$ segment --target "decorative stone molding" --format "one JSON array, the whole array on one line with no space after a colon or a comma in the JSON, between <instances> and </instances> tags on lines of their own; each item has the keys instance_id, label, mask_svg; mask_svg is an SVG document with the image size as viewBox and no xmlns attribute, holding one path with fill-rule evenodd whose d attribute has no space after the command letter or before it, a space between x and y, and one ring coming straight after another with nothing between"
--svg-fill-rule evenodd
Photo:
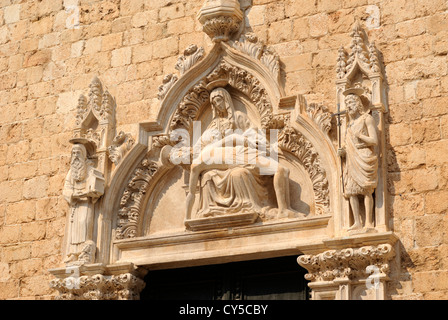
<instances>
[{"instance_id":1,"label":"decorative stone molding","mask_svg":"<svg viewBox=\"0 0 448 320\"><path fill-rule=\"evenodd\" d=\"M336 66L336 70L338 102L343 105L342 92L352 86L356 83L360 83L363 87L369 87L371 94L370 99L373 108L387 113L388 107L384 90L384 71L380 62L380 54L377 49L374 42L369 43L366 35L358 20L354 26L350 34L352 40L350 45L351 51L347 54L344 47L340 47ZM364 75L365 79L360 78L360 75Z\"/></svg>"},{"instance_id":2,"label":"decorative stone molding","mask_svg":"<svg viewBox=\"0 0 448 320\"><path fill-rule=\"evenodd\" d=\"M139 218L141 213L142 205L142 201L147 191L150 182L158 170L159 168L158 164L146 158L144 158L133 174L121 198L120 207L118 214L118 225L116 231L115 238L118 239L132 238L137 236Z\"/></svg>"},{"instance_id":3,"label":"decorative stone molding","mask_svg":"<svg viewBox=\"0 0 448 320\"><path fill-rule=\"evenodd\" d=\"M145 287L145 282L130 273L120 275L106 276L99 274L91 276L83 276L79 278L75 285L72 280L67 281L67 279L55 279L50 282L50 287L58 290L59 294L56 298L56 300L139 300L141 290Z\"/></svg>"},{"instance_id":4,"label":"decorative stone molding","mask_svg":"<svg viewBox=\"0 0 448 320\"><path fill-rule=\"evenodd\" d=\"M240 4L238 0L207 0L204 5L200 10L198 15L198 19L203 26L204 32L215 42L228 41L230 37L239 30L243 19L243 14L240 8Z\"/></svg>"},{"instance_id":5,"label":"decorative stone molding","mask_svg":"<svg viewBox=\"0 0 448 320\"><path fill-rule=\"evenodd\" d=\"M171 121L171 130L182 128L187 129L191 127L193 121L196 120L197 114L199 110L203 105L209 101L210 93L206 88L205 84L202 80L187 93L178 107Z\"/></svg>"}]
</instances>

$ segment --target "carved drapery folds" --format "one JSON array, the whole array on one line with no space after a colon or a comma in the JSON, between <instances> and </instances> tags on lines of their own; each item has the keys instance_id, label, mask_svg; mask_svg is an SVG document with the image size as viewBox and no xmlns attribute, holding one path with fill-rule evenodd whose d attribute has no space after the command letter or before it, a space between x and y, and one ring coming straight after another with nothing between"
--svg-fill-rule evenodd
<instances>
[{"instance_id":1,"label":"carved drapery folds","mask_svg":"<svg viewBox=\"0 0 448 320\"><path fill-rule=\"evenodd\" d=\"M338 181L339 165L334 142L330 134L332 116L326 106L319 103L307 104L303 96L286 96L280 80L280 57L253 33L242 34L243 15L238 0L207 0L197 17L215 44L209 54L196 45L189 46L178 59L174 67L179 73L166 75L158 92L161 108L156 120L140 123L138 138L122 131L115 135L115 100L96 77L92 82L88 96L79 96L76 117L75 142L86 141L95 154L91 157L96 169L105 174L107 200L98 200L93 244L100 257L73 266L86 269L72 284L64 269L52 271L57 277L50 285L59 291L59 299L136 299L145 284L140 277L126 269L115 272L96 272L103 267L132 261L140 266L189 263L194 260L209 261L230 257L222 254L222 247L229 246L229 251L237 247L242 257L261 253L267 255L294 250L316 253L330 248L337 249L298 257L298 263L309 271L306 277L315 292L337 291L340 297L361 296L372 270L377 271L382 285L387 281L394 250L380 231L387 231L384 199L377 198L376 224L375 234L368 239L367 233L350 234L346 229L349 215ZM225 145L234 155L240 152L247 157L250 148L259 151L244 134L254 128L268 131L264 144L280 148L277 166L267 177L256 176L261 163L232 163L227 167L201 163L202 167L184 163L177 167L169 156L174 148L191 154L195 142L185 140L180 132L193 133L194 121L199 121L206 127L222 132L233 131L231 146L219 141L200 141L215 152ZM338 101L344 110L343 92L359 82L369 97L372 111L382 113L387 109L384 97L382 68L379 54L373 43L369 44L358 24L352 31L351 53L340 48L336 71ZM271 247L264 244L271 234L280 240ZM199 203L189 206L189 195L196 197ZM251 201L262 209L245 205ZM379 188L375 195L381 195L384 189ZM223 245L208 246L210 241ZM213 210L220 206L223 211Z\"/></svg>"}]
</instances>

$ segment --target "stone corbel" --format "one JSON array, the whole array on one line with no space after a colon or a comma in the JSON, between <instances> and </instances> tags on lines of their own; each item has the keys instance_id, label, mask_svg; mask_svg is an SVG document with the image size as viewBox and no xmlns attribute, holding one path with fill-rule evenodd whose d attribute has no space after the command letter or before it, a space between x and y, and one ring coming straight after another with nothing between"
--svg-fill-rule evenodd
<instances>
[{"instance_id":1,"label":"stone corbel","mask_svg":"<svg viewBox=\"0 0 448 320\"><path fill-rule=\"evenodd\" d=\"M207 33L214 42L228 41L231 36L239 30L243 19L243 14L240 8L240 4L238 0L207 0L204 5L200 10L198 15L198 19L203 26L204 33Z\"/></svg>"},{"instance_id":2,"label":"stone corbel","mask_svg":"<svg viewBox=\"0 0 448 320\"><path fill-rule=\"evenodd\" d=\"M389 279L390 265L390 261L395 255L394 247L389 244L381 244L379 245L365 246L358 248L350 248L334 250L329 250L319 254L313 255L303 255L298 258L298 263L308 271L304 278L310 281L309 286L312 290L312 300L387 300L386 284Z\"/></svg>"},{"instance_id":3,"label":"stone corbel","mask_svg":"<svg viewBox=\"0 0 448 320\"><path fill-rule=\"evenodd\" d=\"M92 264L73 267L55 269L51 269L50 272L56 278L50 281L50 287L57 290L59 294L56 296L56 300L139 300L140 292L145 288L145 282L142 280L146 273L145 270L138 269L132 264L109 265L105 266L101 264Z\"/></svg>"}]
</instances>

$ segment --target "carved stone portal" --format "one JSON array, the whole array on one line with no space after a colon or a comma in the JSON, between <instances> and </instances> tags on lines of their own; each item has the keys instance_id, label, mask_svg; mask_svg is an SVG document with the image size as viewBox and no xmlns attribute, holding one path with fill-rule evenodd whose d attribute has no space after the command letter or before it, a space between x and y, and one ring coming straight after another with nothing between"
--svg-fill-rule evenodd
<instances>
[{"instance_id":1,"label":"carved stone portal","mask_svg":"<svg viewBox=\"0 0 448 320\"><path fill-rule=\"evenodd\" d=\"M304 96L287 96L280 80L280 57L252 33L244 33L243 14L237 0L208 0L197 16L214 43L209 53L195 45L188 46L173 68L179 72L166 75L158 91L160 110L154 121L140 122L136 139L125 132L115 133L115 101L96 77L91 85L88 100L84 95L79 98L71 170L67 177L64 194L70 205L66 268L51 270L57 279L50 284L60 292L60 299L135 299L144 285L139 270L196 265L302 253L297 262L310 272L307 276L315 298L347 299L369 297L384 299L393 250L394 237L388 226L385 184L385 151L384 114L387 110L383 71L375 44L370 44L358 24L352 31L352 51L348 56L343 48L339 51L336 80L338 126L334 126L327 107L319 103L308 104ZM74 288L69 281L72 271L79 276ZM338 140L332 139L331 130L338 132Z\"/></svg>"}]
</instances>

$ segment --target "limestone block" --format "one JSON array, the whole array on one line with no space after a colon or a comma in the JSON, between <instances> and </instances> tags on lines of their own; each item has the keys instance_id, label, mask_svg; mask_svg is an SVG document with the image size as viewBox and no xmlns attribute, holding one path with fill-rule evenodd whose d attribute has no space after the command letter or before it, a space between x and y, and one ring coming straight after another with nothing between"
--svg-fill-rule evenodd
<instances>
[{"instance_id":1,"label":"limestone block","mask_svg":"<svg viewBox=\"0 0 448 320\"><path fill-rule=\"evenodd\" d=\"M390 144L394 146L401 146L409 144L411 141L411 129L409 124L407 123L401 123L397 124L392 124L388 126L389 140Z\"/></svg>"},{"instance_id":2,"label":"limestone block","mask_svg":"<svg viewBox=\"0 0 448 320\"><path fill-rule=\"evenodd\" d=\"M153 47L150 43L149 45L137 46L133 48L133 52L132 61L134 64L142 62L151 60L152 57Z\"/></svg>"},{"instance_id":3,"label":"limestone block","mask_svg":"<svg viewBox=\"0 0 448 320\"><path fill-rule=\"evenodd\" d=\"M412 123L411 127L412 133L412 143L419 143L433 141L441 139L440 120L438 119L431 119L429 120L423 120Z\"/></svg>"},{"instance_id":4,"label":"limestone block","mask_svg":"<svg viewBox=\"0 0 448 320\"><path fill-rule=\"evenodd\" d=\"M120 3L120 15L125 16L134 14L139 12L143 9L145 1L143 0L122 0Z\"/></svg>"},{"instance_id":5,"label":"limestone block","mask_svg":"<svg viewBox=\"0 0 448 320\"><path fill-rule=\"evenodd\" d=\"M183 17L185 16L185 10L184 5L183 3L179 3L171 6L166 7L162 7L159 12L159 21L163 22Z\"/></svg>"},{"instance_id":6,"label":"limestone block","mask_svg":"<svg viewBox=\"0 0 448 320\"><path fill-rule=\"evenodd\" d=\"M101 46L101 51L108 51L120 48L122 46L123 38L123 33L119 32L121 33L114 33L102 36Z\"/></svg>"},{"instance_id":7,"label":"limestone block","mask_svg":"<svg viewBox=\"0 0 448 320\"><path fill-rule=\"evenodd\" d=\"M194 32L194 29L195 23L192 17L184 17L174 20L172 20L168 21L167 26L167 34L170 35L181 35L181 34Z\"/></svg>"},{"instance_id":8,"label":"limestone block","mask_svg":"<svg viewBox=\"0 0 448 320\"><path fill-rule=\"evenodd\" d=\"M28 180L24 182L23 193L24 198L27 199L31 199L42 198L47 196L48 181L48 177L44 176L40 176Z\"/></svg>"},{"instance_id":9,"label":"limestone block","mask_svg":"<svg viewBox=\"0 0 448 320\"><path fill-rule=\"evenodd\" d=\"M286 20L278 21L271 24L268 30L268 34L269 42L273 44L284 42L292 40L292 29L293 21L289 19Z\"/></svg>"},{"instance_id":10,"label":"limestone block","mask_svg":"<svg viewBox=\"0 0 448 320\"><path fill-rule=\"evenodd\" d=\"M153 57L156 58L166 58L178 54L179 50L177 37L168 37L170 38L166 38L159 40L154 41L153 44L154 48L157 48L157 50L153 50Z\"/></svg>"},{"instance_id":11,"label":"limestone block","mask_svg":"<svg viewBox=\"0 0 448 320\"><path fill-rule=\"evenodd\" d=\"M0 244L4 244L9 245L19 242L21 226L16 224L16 225L7 226L7 225L1 227L0 230ZM0 182L0 186L2 186L3 187L1 183Z\"/></svg>"},{"instance_id":12,"label":"limestone block","mask_svg":"<svg viewBox=\"0 0 448 320\"><path fill-rule=\"evenodd\" d=\"M4 7L4 19L6 24L14 23L19 21L20 19L21 4L14 4L9 6Z\"/></svg>"},{"instance_id":13,"label":"limestone block","mask_svg":"<svg viewBox=\"0 0 448 320\"><path fill-rule=\"evenodd\" d=\"M247 10L246 15L246 24L253 27L254 26L264 25L266 22L266 7L265 5L261 5L259 6L253 6Z\"/></svg>"},{"instance_id":14,"label":"limestone block","mask_svg":"<svg viewBox=\"0 0 448 320\"><path fill-rule=\"evenodd\" d=\"M437 246L442 243L444 230L440 227L442 224L443 219L441 215L427 215L416 218L415 240L417 246ZM432 205L427 201L425 206Z\"/></svg>"},{"instance_id":15,"label":"limestone block","mask_svg":"<svg viewBox=\"0 0 448 320\"><path fill-rule=\"evenodd\" d=\"M286 16L289 17L295 16L300 17L309 15L313 14L317 12L317 4L315 1L303 0L288 0L286 1L285 2L285 8Z\"/></svg>"},{"instance_id":16,"label":"limestone block","mask_svg":"<svg viewBox=\"0 0 448 320\"><path fill-rule=\"evenodd\" d=\"M328 24L329 18L328 14L324 13L320 13L309 17L309 28L310 36L313 37L319 37L324 35L328 33Z\"/></svg>"},{"instance_id":17,"label":"limestone block","mask_svg":"<svg viewBox=\"0 0 448 320\"><path fill-rule=\"evenodd\" d=\"M426 158L426 165L432 166L430 165L441 166L445 164L446 164L446 155L448 151L448 140L439 140L441 141L437 141L425 144Z\"/></svg>"},{"instance_id":18,"label":"limestone block","mask_svg":"<svg viewBox=\"0 0 448 320\"><path fill-rule=\"evenodd\" d=\"M447 199L448 201L448 191L444 190L442 190L438 191L428 192L425 196L425 211L428 213L436 213L438 214L447 212L448 208Z\"/></svg>"},{"instance_id":19,"label":"limestone block","mask_svg":"<svg viewBox=\"0 0 448 320\"><path fill-rule=\"evenodd\" d=\"M111 66L114 67L128 65L131 63L132 53L132 48L128 47L123 48L112 51L112 55Z\"/></svg>"}]
</instances>

